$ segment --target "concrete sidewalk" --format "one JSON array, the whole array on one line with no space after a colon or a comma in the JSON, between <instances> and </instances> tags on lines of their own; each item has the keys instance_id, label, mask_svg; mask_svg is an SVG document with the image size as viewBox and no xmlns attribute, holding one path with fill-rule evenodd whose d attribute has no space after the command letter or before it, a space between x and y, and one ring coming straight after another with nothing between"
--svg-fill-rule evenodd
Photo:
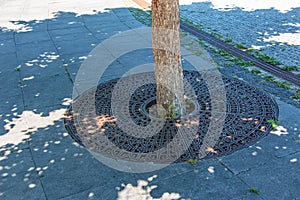
<instances>
[{"instance_id":1,"label":"concrete sidewalk","mask_svg":"<svg viewBox=\"0 0 300 200\"><path fill-rule=\"evenodd\" d=\"M3 1L0 6L0 48L0 88L1 94L0 103L0 199L98 199L102 200L127 199L266 199L300 199L300 125L299 120L300 110L284 102L278 100L280 111L280 131L275 131L250 147L221 158L201 161L194 165L186 163L174 164L155 172L140 174L123 173L109 168L92 157L88 151L75 143L67 133L63 123L63 115L72 98L73 85L78 69L90 51L103 41L117 33L143 26L130 13L126 7L133 6L132 2L119 0L102 2L86 1L51 1L43 2L31 0ZM135 54L134 59L126 56L116 60L112 68L104 77L114 77L127 70L126 66L141 64L140 61L151 62L151 51L144 50ZM248 190L252 187L258 189L260 193L256 194Z\"/></svg>"}]
</instances>

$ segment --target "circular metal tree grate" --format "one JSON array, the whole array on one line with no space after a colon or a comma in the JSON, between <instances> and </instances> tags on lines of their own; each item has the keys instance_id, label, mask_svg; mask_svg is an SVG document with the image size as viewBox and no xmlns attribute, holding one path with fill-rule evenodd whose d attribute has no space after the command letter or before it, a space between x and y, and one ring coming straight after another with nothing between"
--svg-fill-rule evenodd
<instances>
[{"instance_id":1,"label":"circular metal tree grate","mask_svg":"<svg viewBox=\"0 0 300 200\"><path fill-rule=\"evenodd\" d=\"M80 101L77 113L72 112L72 106L67 110L65 121L65 125L68 132L74 140L83 146L89 145L89 149L94 149L105 154L114 156L123 153L115 149L106 149L96 134L103 135L119 149L138 154L148 154L164 147L176 137L179 122L175 119L166 119L163 127L156 133L148 137L142 138L128 134L119 127L112 113L111 105L112 93L119 79L114 79L91 89L77 98L74 102ZM261 138L265 136L271 131L272 125L267 120L272 120L276 121L278 117L278 106L271 96L260 90L251 86L244 82L228 77L222 76L226 92L226 101L225 122L219 138L214 147L209 148L205 158L229 154L237 150L250 145L256 142ZM181 154L177 160L179 162L197 158L212 119L212 105L209 90L205 82L200 73L196 72L184 72L185 79L189 82L193 89L197 98L196 106L199 112L197 117L198 121L197 132L194 136L191 143L185 152ZM152 83L147 83L134 91L130 98L128 106L131 119L137 126L146 127L151 121L148 112L148 107L155 102L156 92L156 85ZM89 108L88 99L94 103L94 110ZM92 120L88 117L93 111L97 118ZM135 80L130 78L126 80Z\"/></svg>"}]
</instances>

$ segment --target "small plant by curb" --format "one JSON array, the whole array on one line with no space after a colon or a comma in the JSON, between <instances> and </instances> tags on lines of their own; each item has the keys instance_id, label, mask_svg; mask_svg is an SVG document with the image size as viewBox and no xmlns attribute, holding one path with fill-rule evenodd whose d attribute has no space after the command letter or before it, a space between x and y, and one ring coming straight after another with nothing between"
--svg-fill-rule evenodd
<instances>
[{"instance_id":1,"label":"small plant by curb","mask_svg":"<svg viewBox=\"0 0 300 200\"><path fill-rule=\"evenodd\" d=\"M197 159L188 159L187 161L189 164L196 165L198 161Z\"/></svg>"},{"instance_id":2,"label":"small plant by curb","mask_svg":"<svg viewBox=\"0 0 300 200\"><path fill-rule=\"evenodd\" d=\"M283 81L285 82L276 82L277 85L282 88L286 89L290 89L291 84L287 82Z\"/></svg>"},{"instance_id":3,"label":"small plant by curb","mask_svg":"<svg viewBox=\"0 0 300 200\"><path fill-rule=\"evenodd\" d=\"M273 81L275 81L273 76L271 75L267 75L262 78L266 78L264 79L270 82L273 83L275 82Z\"/></svg>"},{"instance_id":4,"label":"small plant by curb","mask_svg":"<svg viewBox=\"0 0 300 200\"><path fill-rule=\"evenodd\" d=\"M236 44L236 47L242 50L247 50L248 48L241 44Z\"/></svg>"},{"instance_id":5,"label":"small plant by curb","mask_svg":"<svg viewBox=\"0 0 300 200\"><path fill-rule=\"evenodd\" d=\"M254 74L258 74L256 75L263 73L259 70L257 69L253 69L250 71Z\"/></svg>"},{"instance_id":6,"label":"small plant by curb","mask_svg":"<svg viewBox=\"0 0 300 200\"><path fill-rule=\"evenodd\" d=\"M256 51L253 53L251 54L253 55L260 59L264 60L264 61L274 65L281 65L281 62L276 60L276 59L273 58L265 54L262 54Z\"/></svg>"},{"instance_id":7,"label":"small plant by curb","mask_svg":"<svg viewBox=\"0 0 300 200\"><path fill-rule=\"evenodd\" d=\"M284 66L282 69L286 71L298 71L298 67L296 66Z\"/></svg>"},{"instance_id":8,"label":"small plant by curb","mask_svg":"<svg viewBox=\"0 0 300 200\"><path fill-rule=\"evenodd\" d=\"M300 89L297 89L294 94L293 98L297 100L299 100L300 98Z\"/></svg>"},{"instance_id":9,"label":"small plant by curb","mask_svg":"<svg viewBox=\"0 0 300 200\"><path fill-rule=\"evenodd\" d=\"M252 187L248 190L252 193L259 194L261 192L259 190L253 187Z\"/></svg>"},{"instance_id":10,"label":"small plant by curb","mask_svg":"<svg viewBox=\"0 0 300 200\"><path fill-rule=\"evenodd\" d=\"M225 50L221 49L217 52L222 56L233 56L232 53L229 52Z\"/></svg>"},{"instance_id":11,"label":"small plant by curb","mask_svg":"<svg viewBox=\"0 0 300 200\"><path fill-rule=\"evenodd\" d=\"M271 119L266 121L270 123L271 123L273 129L276 129L278 127L279 121L277 121L279 120L275 121Z\"/></svg>"}]
</instances>

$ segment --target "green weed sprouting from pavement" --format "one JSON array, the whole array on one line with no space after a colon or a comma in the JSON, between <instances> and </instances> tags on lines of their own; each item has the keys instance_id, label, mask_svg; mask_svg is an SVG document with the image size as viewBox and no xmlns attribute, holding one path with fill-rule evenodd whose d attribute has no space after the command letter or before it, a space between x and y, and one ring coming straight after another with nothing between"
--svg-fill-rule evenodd
<instances>
[{"instance_id":1,"label":"green weed sprouting from pavement","mask_svg":"<svg viewBox=\"0 0 300 200\"><path fill-rule=\"evenodd\" d=\"M279 87L286 89L292 89L289 87L293 85L292 84L284 81L283 82L279 81L276 81L274 77L271 75L266 75L262 77L264 78L264 79L270 82L275 84Z\"/></svg>"},{"instance_id":2,"label":"green weed sprouting from pavement","mask_svg":"<svg viewBox=\"0 0 300 200\"><path fill-rule=\"evenodd\" d=\"M296 89L296 90L293 97L294 99L299 100L300 98L300 89Z\"/></svg>"},{"instance_id":3,"label":"green weed sprouting from pavement","mask_svg":"<svg viewBox=\"0 0 300 200\"><path fill-rule=\"evenodd\" d=\"M232 39L228 38L227 39L226 37L224 41L228 43L231 43L232 41Z\"/></svg>"},{"instance_id":4,"label":"green weed sprouting from pavement","mask_svg":"<svg viewBox=\"0 0 300 200\"><path fill-rule=\"evenodd\" d=\"M187 33L183 31L183 32L180 33L181 37L182 35L183 37L189 35Z\"/></svg>"},{"instance_id":5,"label":"green weed sprouting from pavement","mask_svg":"<svg viewBox=\"0 0 300 200\"><path fill-rule=\"evenodd\" d=\"M266 121L270 123L271 123L273 129L276 129L279 125L279 121L277 120L275 121L271 119Z\"/></svg>"},{"instance_id":6,"label":"green weed sprouting from pavement","mask_svg":"<svg viewBox=\"0 0 300 200\"><path fill-rule=\"evenodd\" d=\"M241 44L236 44L236 47L242 50L244 50L248 49L248 48Z\"/></svg>"},{"instance_id":7,"label":"green weed sprouting from pavement","mask_svg":"<svg viewBox=\"0 0 300 200\"><path fill-rule=\"evenodd\" d=\"M214 32L213 32L209 35L211 35L219 39L223 38L223 36L218 33Z\"/></svg>"},{"instance_id":8,"label":"green weed sprouting from pavement","mask_svg":"<svg viewBox=\"0 0 300 200\"><path fill-rule=\"evenodd\" d=\"M232 53L229 52L225 50L221 49L217 52L222 56L233 56Z\"/></svg>"},{"instance_id":9,"label":"green weed sprouting from pavement","mask_svg":"<svg viewBox=\"0 0 300 200\"><path fill-rule=\"evenodd\" d=\"M252 187L248 190L251 192L257 194L261 193L260 192L259 190L253 187Z\"/></svg>"},{"instance_id":10,"label":"green weed sprouting from pavement","mask_svg":"<svg viewBox=\"0 0 300 200\"><path fill-rule=\"evenodd\" d=\"M275 83L280 87L286 89L290 89L290 86L293 84L283 81L285 82L281 82L277 81Z\"/></svg>"},{"instance_id":11,"label":"green weed sprouting from pavement","mask_svg":"<svg viewBox=\"0 0 300 200\"><path fill-rule=\"evenodd\" d=\"M256 51L255 51L251 54L255 56L256 56L256 57L261 59L264 60L264 61L274 65L281 65L281 62L277 60L276 59L269 56L265 54L262 54Z\"/></svg>"},{"instance_id":12,"label":"green weed sprouting from pavement","mask_svg":"<svg viewBox=\"0 0 300 200\"><path fill-rule=\"evenodd\" d=\"M197 159L188 159L187 161L189 164L196 165L198 161Z\"/></svg>"},{"instance_id":13,"label":"green weed sprouting from pavement","mask_svg":"<svg viewBox=\"0 0 300 200\"><path fill-rule=\"evenodd\" d=\"M275 81L273 76L269 75L267 75L263 77L265 78L265 79L270 82L274 83L274 81Z\"/></svg>"},{"instance_id":14,"label":"green weed sprouting from pavement","mask_svg":"<svg viewBox=\"0 0 300 200\"><path fill-rule=\"evenodd\" d=\"M296 66L284 66L282 69L286 71L298 71L298 67Z\"/></svg>"},{"instance_id":15,"label":"green weed sprouting from pavement","mask_svg":"<svg viewBox=\"0 0 300 200\"><path fill-rule=\"evenodd\" d=\"M203 52L200 50L199 50L195 52L195 55L199 56L202 55Z\"/></svg>"},{"instance_id":16,"label":"green weed sprouting from pavement","mask_svg":"<svg viewBox=\"0 0 300 200\"><path fill-rule=\"evenodd\" d=\"M254 66L253 62L249 61L246 61L244 60L240 57L232 57L230 60L240 66L249 67L250 66Z\"/></svg>"},{"instance_id":17,"label":"green weed sprouting from pavement","mask_svg":"<svg viewBox=\"0 0 300 200\"><path fill-rule=\"evenodd\" d=\"M251 69L251 71L253 74L257 74L257 75L262 73L260 70L256 69Z\"/></svg>"}]
</instances>

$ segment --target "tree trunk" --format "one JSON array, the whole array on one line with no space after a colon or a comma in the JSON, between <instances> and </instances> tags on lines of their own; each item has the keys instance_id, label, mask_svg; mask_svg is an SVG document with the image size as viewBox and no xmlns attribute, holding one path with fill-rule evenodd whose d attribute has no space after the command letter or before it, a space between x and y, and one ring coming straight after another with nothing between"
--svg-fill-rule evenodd
<instances>
[{"instance_id":1,"label":"tree trunk","mask_svg":"<svg viewBox=\"0 0 300 200\"><path fill-rule=\"evenodd\" d=\"M180 52L180 27L179 4L179 0L152 0L152 40L154 61L154 65L157 88L157 97L156 101L158 105L162 105L171 116L183 115L185 113L184 94L183 76Z\"/></svg>"}]
</instances>

